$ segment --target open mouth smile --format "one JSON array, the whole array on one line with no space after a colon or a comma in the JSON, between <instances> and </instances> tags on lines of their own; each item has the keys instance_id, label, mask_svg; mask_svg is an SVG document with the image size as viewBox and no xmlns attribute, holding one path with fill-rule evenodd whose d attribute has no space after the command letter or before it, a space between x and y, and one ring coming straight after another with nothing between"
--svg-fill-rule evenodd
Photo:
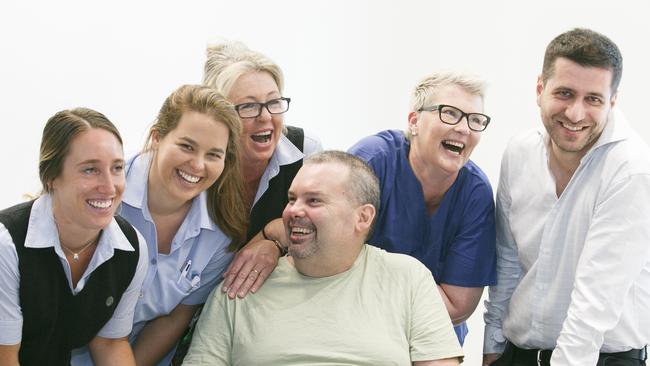
<instances>
[{"instance_id":1,"label":"open mouth smile","mask_svg":"<svg viewBox=\"0 0 650 366\"><path fill-rule=\"evenodd\" d=\"M198 183L201 179L201 177L195 176L183 171L179 169L176 170L178 176L183 180L189 183L194 184Z\"/></svg>"},{"instance_id":2,"label":"open mouth smile","mask_svg":"<svg viewBox=\"0 0 650 366\"><path fill-rule=\"evenodd\" d=\"M113 203L113 199L106 199L104 200L88 200L86 201L91 207L99 209L106 209L111 207Z\"/></svg>"},{"instance_id":3,"label":"open mouth smile","mask_svg":"<svg viewBox=\"0 0 650 366\"><path fill-rule=\"evenodd\" d=\"M465 144L461 142L452 140L443 140L441 144L442 144L443 148L444 148L459 155L461 154L465 147Z\"/></svg>"},{"instance_id":4,"label":"open mouth smile","mask_svg":"<svg viewBox=\"0 0 650 366\"><path fill-rule=\"evenodd\" d=\"M259 143L268 143L271 139L272 134L272 130L268 130L255 134L251 135L251 139L256 142Z\"/></svg>"}]
</instances>

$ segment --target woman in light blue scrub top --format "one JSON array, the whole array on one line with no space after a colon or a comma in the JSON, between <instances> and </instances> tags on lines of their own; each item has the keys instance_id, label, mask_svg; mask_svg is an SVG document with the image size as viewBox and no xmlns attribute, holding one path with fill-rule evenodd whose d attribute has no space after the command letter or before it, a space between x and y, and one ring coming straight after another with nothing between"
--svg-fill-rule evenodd
<instances>
[{"instance_id":1,"label":"woman in light blue scrub top","mask_svg":"<svg viewBox=\"0 0 650 366\"><path fill-rule=\"evenodd\" d=\"M243 200L242 181L239 169L238 147L241 123L232 105L211 87L185 85L179 88L166 99L150 132L144 151L129 159L126 164L126 189L123 198L120 214L142 233L149 246L149 267L135 311L133 331L129 337L138 365L168 365L178 342L198 307L206 301L208 295L221 280L224 271L232 259L234 253L245 241L247 217Z\"/></svg>"}]
</instances>

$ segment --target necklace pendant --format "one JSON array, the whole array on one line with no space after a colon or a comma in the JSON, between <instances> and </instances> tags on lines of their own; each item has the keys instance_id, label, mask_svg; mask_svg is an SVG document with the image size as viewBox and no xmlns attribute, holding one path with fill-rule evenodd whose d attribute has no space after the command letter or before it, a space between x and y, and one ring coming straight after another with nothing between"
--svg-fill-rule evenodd
<instances>
[{"instance_id":1,"label":"necklace pendant","mask_svg":"<svg viewBox=\"0 0 650 366\"><path fill-rule=\"evenodd\" d=\"M79 256L78 253L73 253L73 259L74 261L78 261L79 260Z\"/></svg>"}]
</instances>

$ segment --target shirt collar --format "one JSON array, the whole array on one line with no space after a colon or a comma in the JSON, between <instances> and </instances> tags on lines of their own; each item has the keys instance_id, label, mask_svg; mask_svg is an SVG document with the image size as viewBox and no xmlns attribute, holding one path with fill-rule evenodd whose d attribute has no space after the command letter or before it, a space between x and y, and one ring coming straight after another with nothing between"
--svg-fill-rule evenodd
<instances>
[{"instance_id":1,"label":"shirt collar","mask_svg":"<svg viewBox=\"0 0 650 366\"><path fill-rule=\"evenodd\" d=\"M284 134L281 134L279 141L265 170L261 178L253 205L254 206L268 188L269 182L270 180L279 174L281 166L288 165L300 160L305 157L304 153L299 150Z\"/></svg>"},{"instance_id":2,"label":"shirt collar","mask_svg":"<svg viewBox=\"0 0 650 366\"><path fill-rule=\"evenodd\" d=\"M275 150L269 163L270 166L273 163L279 166L288 165L293 163L299 160L304 158L304 153L299 150L283 133L281 135Z\"/></svg>"},{"instance_id":3,"label":"shirt collar","mask_svg":"<svg viewBox=\"0 0 650 366\"><path fill-rule=\"evenodd\" d=\"M148 176L153 156L153 152L139 153L130 158L125 165L126 177L126 188L122 200L125 203L146 213L145 217L151 217L148 209L147 192ZM218 227L212 220L209 215L206 192L202 192L199 196L195 197L186 219L188 223L189 229L197 232L201 229L205 229L213 231L217 231Z\"/></svg>"},{"instance_id":4,"label":"shirt collar","mask_svg":"<svg viewBox=\"0 0 650 366\"><path fill-rule=\"evenodd\" d=\"M138 153L128 159L125 165L126 183L126 187L121 201L131 206L140 209L146 208L147 186L148 176L153 155L150 151L143 153Z\"/></svg>"},{"instance_id":5,"label":"shirt collar","mask_svg":"<svg viewBox=\"0 0 650 366\"><path fill-rule=\"evenodd\" d=\"M30 214L27 233L25 239L25 247L32 248L39 248L60 247L59 236L57 228L53 217L51 196L47 193L35 200ZM98 245L99 248L109 248L127 251L135 251L115 220L114 218L109 225L103 229Z\"/></svg>"}]
</instances>

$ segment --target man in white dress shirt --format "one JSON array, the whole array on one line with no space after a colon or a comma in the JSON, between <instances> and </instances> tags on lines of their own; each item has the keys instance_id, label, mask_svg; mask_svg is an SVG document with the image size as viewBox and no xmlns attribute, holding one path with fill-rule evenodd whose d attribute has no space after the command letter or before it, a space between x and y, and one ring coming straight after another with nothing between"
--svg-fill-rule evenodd
<instances>
[{"instance_id":1,"label":"man in white dress shirt","mask_svg":"<svg viewBox=\"0 0 650 366\"><path fill-rule=\"evenodd\" d=\"M484 365L645 365L646 346L650 340L650 149L629 126L622 114L614 108L622 72L622 57L616 45L605 36L587 29L574 29L558 36L547 46L542 73L537 82L537 98L544 129L514 137L504 154L497 197L497 285L490 288L490 300L486 303L484 349Z\"/></svg>"}]
</instances>

